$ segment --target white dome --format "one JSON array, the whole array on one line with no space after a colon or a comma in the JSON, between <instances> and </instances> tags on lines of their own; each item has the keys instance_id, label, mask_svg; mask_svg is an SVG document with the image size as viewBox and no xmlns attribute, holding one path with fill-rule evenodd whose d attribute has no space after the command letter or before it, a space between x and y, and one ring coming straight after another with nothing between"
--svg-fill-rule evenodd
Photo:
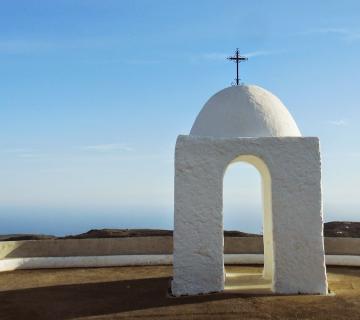
<instances>
[{"instance_id":1,"label":"white dome","mask_svg":"<svg viewBox=\"0 0 360 320\"><path fill-rule=\"evenodd\" d=\"M270 92L258 86L252 85L242 85L229 87L222 90L211 97L206 103L200 112L195 121L189 135L220 137L270 137L293 136L302 136L295 121L289 112L280 100Z\"/></svg>"}]
</instances>

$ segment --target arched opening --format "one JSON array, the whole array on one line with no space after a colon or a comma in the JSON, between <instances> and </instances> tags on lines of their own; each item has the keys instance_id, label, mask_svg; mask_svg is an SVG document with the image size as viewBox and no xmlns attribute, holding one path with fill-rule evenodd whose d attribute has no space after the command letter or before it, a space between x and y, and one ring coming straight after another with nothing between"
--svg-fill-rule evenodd
<instances>
[{"instance_id":1,"label":"arched opening","mask_svg":"<svg viewBox=\"0 0 360 320\"><path fill-rule=\"evenodd\" d=\"M244 275L240 273L233 272L234 268L226 268L226 283L225 288L229 290L237 290L250 289L254 288L264 289L268 289L272 287L273 273L274 269L273 248L273 235L271 193L271 177L267 166L261 158L250 155L244 155L236 158L228 165L224 173L223 182L223 212L224 230L233 229L249 233L261 233L263 236L262 240L264 249L264 267L261 273L257 275ZM236 241L229 237L227 240L228 247L236 254ZM238 254L262 254L259 252L253 252L254 248L253 247L247 251L243 248L239 249ZM253 243L258 243L259 240L255 238Z\"/></svg>"},{"instance_id":2,"label":"arched opening","mask_svg":"<svg viewBox=\"0 0 360 320\"><path fill-rule=\"evenodd\" d=\"M248 163L244 162L237 162L229 165L225 173L223 181L223 213L224 231L239 231L250 234L263 234L263 211L262 202L261 179L260 174L256 168Z\"/></svg>"}]
</instances>

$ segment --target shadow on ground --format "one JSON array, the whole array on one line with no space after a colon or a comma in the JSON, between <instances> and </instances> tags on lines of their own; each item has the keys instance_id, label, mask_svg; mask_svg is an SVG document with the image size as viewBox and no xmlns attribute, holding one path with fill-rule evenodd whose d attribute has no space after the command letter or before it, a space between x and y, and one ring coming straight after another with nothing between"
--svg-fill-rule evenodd
<instances>
[{"instance_id":1,"label":"shadow on ground","mask_svg":"<svg viewBox=\"0 0 360 320\"><path fill-rule=\"evenodd\" d=\"M259 294L259 291L266 290L269 284L261 279L261 268L252 266L226 266L228 291L223 293L190 297L173 298L167 295L172 272L171 266L149 266L146 267L90 268L34 270L20 270L12 272L0 273L0 320L35 320L80 319L84 320L135 319L143 318L150 319L245 319L260 320L278 319L337 320L360 319L360 268L350 267L328 267L329 286L336 292L336 296L318 296L306 295L284 296L269 294ZM255 288L258 294L249 294L249 284L251 291Z\"/></svg>"},{"instance_id":2,"label":"shadow on ground","mask_svg":"<svg viewBox=\"0 0 360 320\"><path fill-rule=\"evenodd\" d=\"M175 298L168 295L168 290L170 282L170 277L162 277L158 278L140 279L97 283L77 284L34 288L0 292L0 319L71 319L76 318L119 313L129 311L168 306L173 306L211 301L222 300L236 297L236 295L230 293L226 293Z\"/></svg>"}]
</instances>

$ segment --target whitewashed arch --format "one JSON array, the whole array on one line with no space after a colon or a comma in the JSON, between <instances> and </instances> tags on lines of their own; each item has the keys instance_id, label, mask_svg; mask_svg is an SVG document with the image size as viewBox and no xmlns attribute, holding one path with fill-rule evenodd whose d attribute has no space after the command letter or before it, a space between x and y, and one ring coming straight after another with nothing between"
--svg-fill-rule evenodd
<instances>
[{"instance_id":1,"label":"whitewashed arch","mask_svg":"<svg viewBox=\"0 0 360 320\"><path fill-rule=\"evenodd\" d=\"M326 294L327 286L324 251L321 191L321 173L319 143L318 138L304 137L218 138L187 136L179 136L176 144L175 161L175 208L174 231L174 276L172 284L173 295L196 294L222 291L224 287L223 227L222 196L222 187L224 172L231 161L245 159L256 165L271 187L267 189L271 202L267 198L272 224L266 221L267 235L272 233L273 249L267 259L273 261L266 266L265 277L272 277L272 290L277 293L309 293Z\"/></svg>"},{"instance_id":2,"label":"whitewashed arch","mask_svg":"<svg viewBox=\"0 0 360 320\"><path fill-rule=\"evenodd\" d=\"M224 181L224 176L230 164L240 162L244 162L249 164L253 166L259 173L261 178L262 200L263 228L264 256L264 266L263 275L265 279L272 280L274 267L273 266L274 261L273 254L273 233L272 224L273 226L272 217L272 205L271 182L271 175L269 169L264 161L260 158L256 156L252 155L240 155L231 161L226 167L223 174L223 179Z\"/></svg>"}]
</instances>

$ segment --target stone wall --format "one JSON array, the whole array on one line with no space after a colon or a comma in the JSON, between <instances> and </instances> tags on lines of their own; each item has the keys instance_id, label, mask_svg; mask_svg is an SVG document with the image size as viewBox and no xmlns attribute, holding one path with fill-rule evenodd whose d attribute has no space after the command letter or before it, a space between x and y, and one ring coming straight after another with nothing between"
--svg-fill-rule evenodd
<instances>
[{"instance_id":1,"label":"stone wall","mask_svg":"<svg viewBox=\"0 0 360 320\"><path fill-rule=\"evenodd\" d=\"M172 254L173 242L170 236L158 236L154 237L114 238L50 240L0 241L0 259L11 258L40 257L88 256L143 254ZM263 253L263 245L261 237L225 237L224 246L224 252L227 254L259 254ZM360 255L360 238L337 238L325 238L325 252L329 255Z\"/></svg>"}]
</instances>

